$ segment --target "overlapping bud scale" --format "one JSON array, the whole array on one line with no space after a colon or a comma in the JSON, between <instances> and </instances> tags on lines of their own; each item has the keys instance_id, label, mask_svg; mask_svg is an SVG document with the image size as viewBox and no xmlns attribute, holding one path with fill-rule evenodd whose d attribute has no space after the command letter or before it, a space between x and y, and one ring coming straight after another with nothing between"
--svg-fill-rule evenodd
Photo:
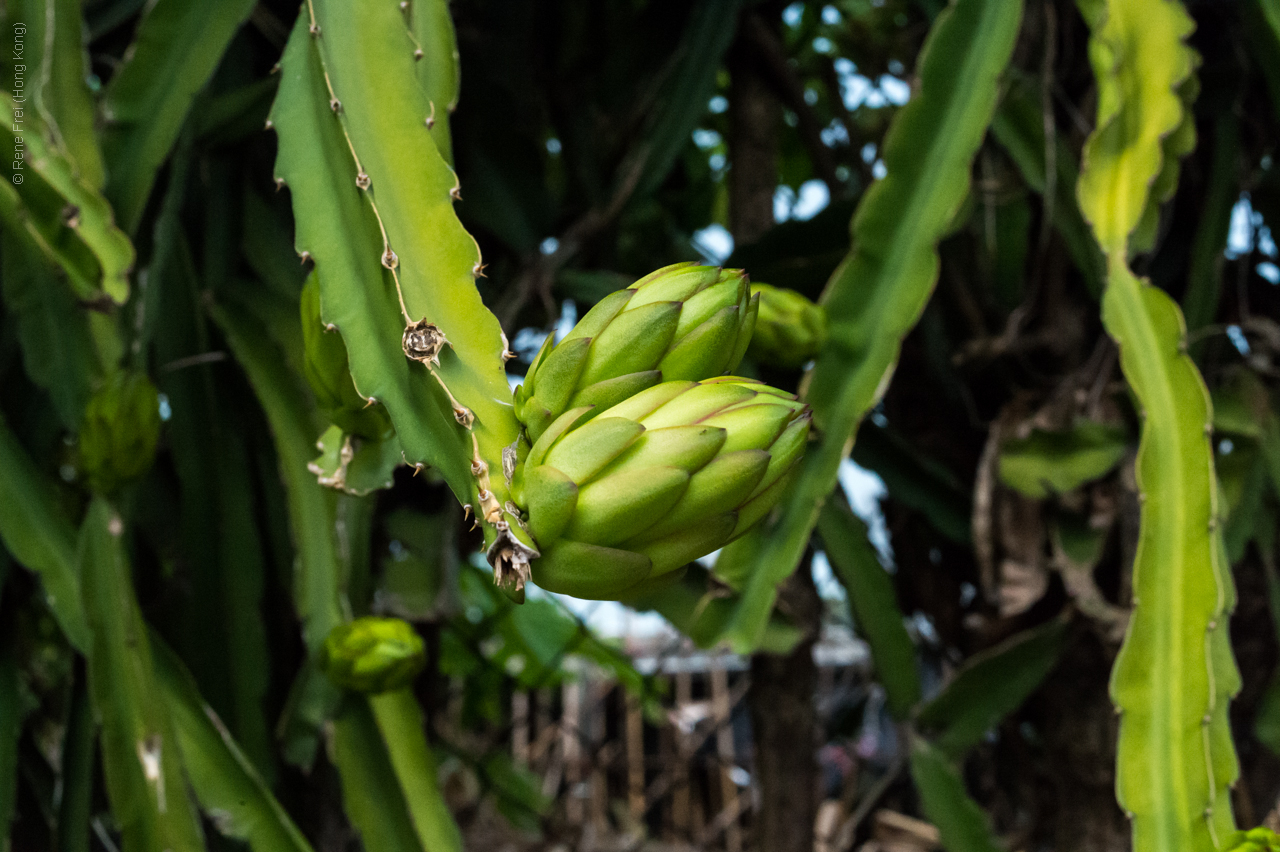
<instances>
[{"instance_id":1,"label":"overlapping bud scale","mask_svg":"<svg viewBox=\"0 0 1280 852\"><path fill-rule=\"evenodd\" d=\"M610 406L577 405L562 412L543 428L514 474L512 492L543 555L532 563L533 580L545 589L585 598L612 599L629 595L736 538L764 516L778 500L787 473L801 456L811 423L808 408L791 395L747 378L719 377L700 381L667 381L637 392Z\"/></svg>"},{"instance_id":2,"label":"overlapping bud scale","mask_svg":"<svg viewBox=\"0 0 1280 852\"><path fill-rule=\"evenodd\" d=\"M531 443L536 442L553 421L570 409L593 405L597 413L663 381L702 379L722 375L735 369L745 353L754 326L758 300L751 296L747 276L740 270L726 270L687 263L662 268L625 289L612 294L596 304L558 345L549 340L536 357L515 397L515 411Z\"/></svg>"}]
</instances>

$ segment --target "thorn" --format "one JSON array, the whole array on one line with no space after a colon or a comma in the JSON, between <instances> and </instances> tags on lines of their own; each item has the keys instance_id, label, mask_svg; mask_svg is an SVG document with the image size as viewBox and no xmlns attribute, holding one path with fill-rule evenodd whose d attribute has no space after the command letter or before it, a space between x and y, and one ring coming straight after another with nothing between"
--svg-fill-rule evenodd
<instances>
[{"instance_id":1,"label":"thorn","mask_svg":"<svg viewBox=\"0 0 1280 852\"><path fill-rule=\"evenodd\" d=\"M399 4L399 8L403 11L408 11L410 6L409 0L402 0Z\"/></svg>"},{"instance_id":2,"label":"thorn","mask_svg":"<svg viewBox=\"0 0 1280 852\"><path fill-rule=\"evenodd\" d=\"M450 189L450 197L454 200L461 201L460 187L455 186Z\"/></svg>"},{"instance_id":3,"label":"thorn","mask_svg":"<svg viewBox=\"0 0 1280 852\"><path fill-rule=\"evenodd\" d=\"M464 516L464 521L471 517L472 509L471 505L469 503L463 504Z\"/></svg>"},{"instance_id":4,"label":"thorn","mask_svg":"<svg viewBox=\"0 0 1280 852\"><path fill-rule=\"evenodd\" d=\"M509 361L517 357L517 354L509 350L504 350L501 356L504 362L504 363Z\"/></svg>"},{"instance_id":5,"label":"thorn","mask_svg":"<svg viewBox=\"0 0 1280 852\"><path fill-rule=\"evenodd\" d=\"M390 270L398 268L399 261L398 257L392 249L388 246L385 250L381 258L381 262L384 267Z\"/></svg>"},{"instance_id":6,"label":"thorn","mask_svg":"<svg viewBox=\"0 0 1280 852\"><path fill-rule=\"evenodd\" d=\"M371 396L366 399L365 409L375 406L378 402L376 398Z\"/></svg>"},{"instance_id":7,"label":"thorn","mask_svg":"<svg viewBox=\"0 0 1280 852\"><path fill-rule=\"evenodd\" d=\"M325 324L325 332L334 332L338 331L338 327L331 323Z\"/></svg>"},{"instance_id":8,"label":"thorn","mask_svg":"<svg viewBox=\"0 0 1280 852\"><path fill-rule=\"evenodd\" d=\"M1207 422L1204 427L1204 432L1207 437L1212 437L1213 433L1213 427L1212 422Z\"/></svg>"},{"instance_id":9,"label":"thorn","mask_svg":"<svg viewBox=\"0 0 1280 852\"><path fill-rule=\"evenodd\" d=\"M435 122L434 116L428 116L425 120L425 125L428 130L433 129Z\"/></svg>"},{"instance_id":10,"label":"thorn","mask_svg":"<svg viewBox=\"0 0 1280 852\"><path fill-rule=\"evenodd\" d=\"M1219 525L1219 521L1217 517L1211 517L1208 524L1208 531L1211 533L1217 530Z\"/></svg>"},{"instance_id":11,"label":"thorn","mask_svg":"<svg viewBox=\"0 0 1280 852\"><path fill-rule=\"evenodd\" d=\"M274 126L273 121L269 118L265 120L264 129L267 130L272 130Z\"/></svg>"},{"instance_id":12,"label":"thorn","mask_svg":"<svg viewBox=\"0 0 1280 852\"><path fill-rule=\"evenodd\" d=\"M276 176L274 179L275 188L277 192L282 189L286 186L285 180L281 177Z\"/></svg>"},{"instance_id":13,"label":"thorn","mask_svg":"<svg viewBox=\"0 0 1280 852\"><path fill-rule=\"evenodd\" d=\"M319 37L321 33L321 30L318 24L314 22L309 25L309 33L314 37Z\"/></svg>"},{"instance_id":14,"label":"thorn","mask_svg":"<svg viewBox=\"0 0 1280 852\"><path fill-rule=\"evenodd\" d=\"M301 262L304 266L307 263L312 261L312 256L309 251L304 251L300 255Z\"/></svg>"},{"instance_id":15,"label":"thorn","mask_svg":"<svg viewBox=\"0 0 1280 852\"><path fill-rule=\"evenodd\" d=\"M371 181L368 175L361 171L356 178L356 184L359 189L366 190L370 187Z\"/></svg>"},{"instance_id":16,"label":"thorn","mask_svg":"<svg viewBox=\"0 0 1280 852\"><path fill-rule=\"evenodd\" d=\"M464 407L460 406L454 409L455 420L465 428L470 429L474 422L474 416L471 411Z\"/></svg>"},{"instance_id":17,"label":"thorn","mask_svg":"<svg viewBox=\"0 0 1280 852\"><path fill-rule=\"evenodd\" d=\"M329 104L331 111L336 114L341 111L341 103L336 97L330 98Z\"/></svg>"},{"instance_id":18,"label":"thorn","mask_svg":"<svg viewBox=\"0 0 1280 852\"><path fill-rule=\"evenodd\" d=\"M484 269L487 268L487 264L480 262L473 266L472 273L474 277L478 278L482 277L487 278L487 275L484 274Z\"/></svg>"},{"instance_id":19,"label":"thorn","mask_svg":"<svg viewBox=\"0 0 1280 852\"><path fill-rule=\"evenodd\" d=\"M482 474L487 472L487 466L483 460L476 458L471 461L470 467L472 475L478 477ZM483 489L482 491L482 499L483 497Z\"/></svg>"},{"instance_id":20,"label":"thorn","mask_svg":"<svg viewBox=\"0 0 1280 852\"><path fill-rule=\"evenodd\" d=\"M413 477L416 477L425 467L425 465L421 463L415 463Z\"/></svg>"},{"instance_id":21,"label":"thorn","mask_svg":"<svg viewBox=\"0 0 1280 852\"><path fill-rule=\"evenodd\" d=\"M1202 719L1202 725L1207 726L1211 724L1212 720L1211 714L1206 713Z\"/></svg>"},{"instance_id":22,"label":"thorn","mask_svg":"<svg viewBox=\"0 0 1280 852\"><path fill-rule=\"evenodd\" d=\"M424 56L424 52L420 47L414 50L413 56L415 60L421 60Z\"/></svg>"},{"instance_id":23,"label":"thorn","mask_svg":"<svg viewBox=\"0 0 1280 852\"><path fill-rule=\"evenodd\" d=\"M1207 630L1210 631L1215 630L1217 626L1216 620L1210 620L1207 626Z\"/></svg>"},{"instance_id":24,"label":"thorn","mask_svg":"<svg viewBox=\"0 0 1280 852\"><path fill-rule=\"evenodd\" d=\"M282 70L282 66L280 62L276 62L270 69L269 74L273 75L278 73Z\"/></svg>"}]
</instances>

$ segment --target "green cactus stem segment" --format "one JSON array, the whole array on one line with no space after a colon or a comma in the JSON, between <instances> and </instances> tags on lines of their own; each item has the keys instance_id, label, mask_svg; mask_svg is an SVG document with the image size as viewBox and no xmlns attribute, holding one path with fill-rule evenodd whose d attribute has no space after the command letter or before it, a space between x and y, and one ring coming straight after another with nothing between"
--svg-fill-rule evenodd
<instances>
[{"instance_id":1,"label":"green cactus stem segment","mask_svg":"<svg viewBox=\"0 0 1280 852\"><path fill-rule=\"evenodd\" d=\"M415 74L414 43L396 6L355 7L332 0L306 0L284 64L294 73L303 72L312 106L305 116L293 115L278 102L282 174L296 190L294 201L300 223L320 218L301 196L319 197L305 168L312 151L299 144L302 130L325 138L327 158L350 167L352 181L344 186L348 203L353 183L367 227L357 248L363 271L373 250L390 285L383 294L366 274L344 281L325 274L351 271L334 263L344 257L332 244L316 240L322 229L310 228L298 244L315 257L327 318L330 310L352 354L351 372L359 389L380 386L395 393L383 398L371 390L365 395L385 404L408 460L419 470L428 463L439 468L461 502L471 508L482 526L497 577L508 581L503 590L517 598L536 548L507 510L506 478L489 475L520 434L501 365L511 354L495 317L483 306L473 280L484 273L477 246L458 221L451 204L460 197L457 178L439 152L422 120L432 109ZM409 372L387 360L388 308L399 314L403 355L414 364ZM422 393L420 363L440 392ZM447 405L456 423L443 424L439 415ZM320 97L327 122L312 114ZM440 410L423 410L424 395ZM405 50L386 49L399 43Z\"/></svg>"}]
</instances>

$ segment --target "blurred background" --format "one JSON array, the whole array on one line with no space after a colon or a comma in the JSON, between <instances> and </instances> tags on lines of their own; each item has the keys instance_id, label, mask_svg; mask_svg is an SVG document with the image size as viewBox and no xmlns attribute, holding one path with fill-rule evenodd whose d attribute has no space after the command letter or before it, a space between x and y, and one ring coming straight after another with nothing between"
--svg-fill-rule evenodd
<instances>
[{"instance_id":1,"label":"blurred background","mask_svg":"<svg viewBox=\"0 0 1280 852\"><path fill-rule=\"evenodd\" d=\"M832 503L851 534L837 549L816 537L783 593L760 653L727 654L704 618L733 595L704 564L684 581L690 594L657 612L538 593L517 607L493 588L477 534L440 480L401 466L383 489L335 498L343 587L353 613L405 618L425 642L426 668L413 684L445 799L469 850L913 852L941 848L909 766L908 738L933 736L992 832L1011 850L1127 850L1130 829L1114 798L1115 718L1106 683L1126 622L1139 510L1132 470L1138 423L1097 309L1103 266L1073 196L1080 152L1097 108L1084 19L1071 1L1029 0L992 128L974 160L971 189L942 244L938 286L905 345L889 391L861 428ZM596 301L660 266L690 260L745 269L757 281L816 299L850 249L850 221L866 188L885 176L885 130L919 92L914 68L943 0L840 0L792 3L721 0L452 0L462 84L450 125L461 220L479 243L486 266L477 286L511 339L513 387L548 335L563 335ZM316 851L362 848L346 817L331 711L311 693L293 596L299 532L291 530L271 417L216 311L250 304L258 317L293 317L307 268L295 255L289 194L272 180L277 138L265 127L296 2L239 3L221 43L203 23L229 6L179 14L182 54L208 55L207 75L158 62L135 106L172 129L157 157L119 128L140 118L111 113L113 82L150 17L181 3L83 0L88 88L109 160L153 160L154 184L134 199L109 177L105 189L136 249L133 299L118 311L129 363L155 381L160 424L154 464L127 491L131 558L141 614L185 665L202 695ZM1197 140L1137 269L1184 304L1193 352L1215 398L1227 549L1241 596L1230 633L1246 686L1230 711L1243 774L1232 798L1242 825L1272 820L1280 791L1280 593L1274 535L1280 489L1280 429L1275 400L1280 335L1280 264L1270 225L1280 220L1280 49L1271 0L1191 1L1200 92L1193 105ZM121 848L94 745L84 664L52 614L43 583L0 547L0 829L10 851ZM0 230L0 412L16 443L72 515L83 510L86 469L76 436L93 377L77 367L104 307L77 300L63 274L17 240L17 218ZM755 348L739 372L799 391L807 360ZM8 22L52 19L62 0L6 0ZM204 815L208 848L245 848ZM866 642L877 618L897 644L886 650ZM893 705L903 677L916 684L918 704ZM84 831L69 829L71 790L83 804Z\"/></svg>"}]
</instances>

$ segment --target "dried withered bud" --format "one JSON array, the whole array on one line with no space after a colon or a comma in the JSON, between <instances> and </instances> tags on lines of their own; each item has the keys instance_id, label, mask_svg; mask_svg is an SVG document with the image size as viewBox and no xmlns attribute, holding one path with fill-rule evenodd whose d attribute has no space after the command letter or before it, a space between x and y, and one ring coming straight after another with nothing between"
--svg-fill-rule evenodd
<instances>
[{"instance_id":1,"label":"dried withered bud","mask_svg":"<svg viewBox=\"0 0 1280 852\"><path fill-rule=\"evenodd\" d=\"M439 365L439 354L444 345L448 342L441 330L426 320L422 319L406 328L402 338L403 351L409 359L423 363Z\"/></svg>"}]
</instances>

